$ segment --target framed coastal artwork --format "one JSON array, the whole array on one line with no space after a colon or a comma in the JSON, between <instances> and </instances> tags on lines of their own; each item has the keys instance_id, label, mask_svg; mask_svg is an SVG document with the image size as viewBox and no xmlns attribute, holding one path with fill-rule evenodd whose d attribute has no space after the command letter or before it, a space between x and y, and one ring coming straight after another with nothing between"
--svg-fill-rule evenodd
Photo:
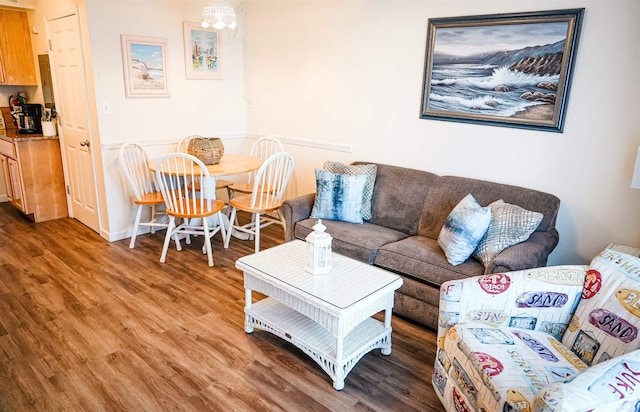
<instances>
[{"instance_id":1,"label":"framed coastal artwork","mask_svg":"<svg viewBox=\"0 0 640 412\"><path fill-rule=\"evenodd\" d=\"M211 28L203 29L199 23L187 22L183 22L186 77L188 79L221 79L220 62L220 51L219 34L218 30Z\"/></svg>"},{"instance_id":2,"label":"framed coastal artwork","mask_svg":"<svg viewBox=\"0 0 640 412\"><path fill-rule=\"evenodd\" d=\"M125 93L126 97L169 97L169 92L167 80L166 43L166 39L125 35L121 35L124 74L125 78Z\"/></svg>"},{"instance_id":3,"label":"framed coastal artwork","mask_svg":"<svg viewBox=\"0 0 640 412\"><path fill-rule=\"evenodd\" d=\"M424 75L420 118L432 119L562 132L581 23L584 9L567 9L548 11L429 19L428 23Z\"/></svg>"}]
</instances>

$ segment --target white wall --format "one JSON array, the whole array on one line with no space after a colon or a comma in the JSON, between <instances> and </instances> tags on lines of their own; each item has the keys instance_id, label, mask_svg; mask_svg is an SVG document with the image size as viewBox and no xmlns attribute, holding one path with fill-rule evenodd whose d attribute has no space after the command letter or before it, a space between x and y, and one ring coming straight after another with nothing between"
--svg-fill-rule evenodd
<instances>
[{"instance_id":1,"label":"white wall","mask_svg":"<svg viewBox=\"0 0 640 412\"><path fill-rule=\"evenodd\" d=\"M352 154L298 146L294 149L297 163L296 182L300 193L314 191L313 167L321 166L324 160L370 160L448 174L472 177L529 187L557 195L562 201L557 227L560 233L560 243L550 258L549 264L586 262L611 241L635 245L640 244L640 191L629 188L636 149L640 143L640 119L637 100L640 90L636 72L640 62L640 27L635 22L640 14L640 3L635 0L543 0L535 2L494 1L358 0L349 1L331 0L248 0L249 19L247 41L249 73L248 95L255 104L248 112L249 131L287 138L345 144L353 148ZM563 133L557 133L419 119L427 24L428 18L586 7Z\"/></svg>"},{"instance_id":2,"label":"white wall","mask_svg":"<svg viewBox=\"0 0 640 412\"><path fill-rule=\"evenodd\" d=\"M244 65L241 35L233 42L228 41L225 33L221 32L221 70L223 78L219 80L186 80L183 35L183 21L198 22L203 2L199 0L173 0L109 1L103 0L86 2L97 112L102 153L108 222L103 228L103 235L113 241L129 236L133 220L130 198L120 172L117 149L121 143L128 141L138 142L148 150L152 158L157 158L163 154L175 150L174 144L182 137L194 134L222 137L228 152L244 152L244 143L233 140L246 135L244 87ZM121 34L166 39L167 70L170 98L126 98L121 45ZM103 103L110 105L111 113L102 112Z\"/></svg>"}]
</instances>

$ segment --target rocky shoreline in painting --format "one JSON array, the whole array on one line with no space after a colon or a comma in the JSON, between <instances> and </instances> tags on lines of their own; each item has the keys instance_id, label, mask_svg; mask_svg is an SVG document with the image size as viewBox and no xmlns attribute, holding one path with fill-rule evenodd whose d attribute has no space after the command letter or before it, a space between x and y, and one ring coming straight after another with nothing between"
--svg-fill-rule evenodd
<instances>
[{"instance_id":1,"label":"rocky shoreline in painting","mask_svg":"<svg viewBox=\"0 0 640 412\"><path fill-rule=\"evenodd\" d=\"M563 40L555 43L541 46L528 47L518 50L499 52L482 55L460 56L434 55L430 99L430 107L449 111L476 114L491 114L496 116L525 118L535 120L552 120L557 90L560 77L565 41Z\"/></svg>"}]
</instances>

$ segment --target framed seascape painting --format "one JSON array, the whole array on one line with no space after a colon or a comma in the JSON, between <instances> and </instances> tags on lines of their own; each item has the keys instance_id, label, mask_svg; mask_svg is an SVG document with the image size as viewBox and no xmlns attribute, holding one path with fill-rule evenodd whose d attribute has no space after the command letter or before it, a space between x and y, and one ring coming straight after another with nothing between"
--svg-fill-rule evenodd
<instances>
[{"instance_id":1,"label":"framed seascape painting","mask_svg":"<svg viewBox=\"0 0 640 412\"><path fill-rule=\"evenodd\" d=\"M167 78L166 47L166 39L134 36L125 35L121 35L123 61L125 80L125 91L126 97L169 97Z\"/></svg>"},{"instance_id":2,"label":"framed seascape painting","mask_svg":"<svg viewBox=\"0 0 640 412\"><path fill-rule=\"evenodd\" d=\"M463 122L558 132L563 131L565 113L581 23L584 9L568 9L564 10L429 19L428 26L421 111L420 118Z\"/></svg>"},{"instance_id":3,"label":"framed seascape painting","mask_svg":"<svg viewBox=\"0 0 640 412\"><path fill-rule=\"evenodd\" d=\"M221 79L220 62L220 55L219 32L215 29L211 28L203 29L199 23L183 22L186 75L186 79Z\"/></svg>"}]
</instances>

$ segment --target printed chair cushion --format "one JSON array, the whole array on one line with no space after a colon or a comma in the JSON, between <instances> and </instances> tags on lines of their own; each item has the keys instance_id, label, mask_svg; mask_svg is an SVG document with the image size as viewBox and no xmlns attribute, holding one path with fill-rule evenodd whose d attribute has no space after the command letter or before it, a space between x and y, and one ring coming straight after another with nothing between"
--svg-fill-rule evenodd
<instances>
[{"instance_id":1,"label":"printed chair cushion","mask_svg":"<svg viewBox=\"0 0 640 412\"><path fill-rule=\"evenodd\" d=\"M467 323L454 326L447 333L444 345L445 352L448 357L449 371L446 375L437 362L435 367L439 372L434 374L434 382L439 381L435 386L437 390L442 390L446 409L453 411L479 410L492 411L529 411L536 392L551 383L565 381L588 367L577 356L549 334L541 331L504 327L496 327L480 323ZM446 391L447 380L453 381L448 386Z\"/></svg>"},{"instance_id":2,"label":"printed chair cushion","mask_svg":"<svg viewBox=\"0 0 640 412\"><path fill-rule=\"evenodd\" d=\"M507 203L502 200L498 200L489 204L492 216L491 222L485 235L473 253L473 257L479 260L486 266L501 252L505 249L509 247L527 240L540 224L543 218L541 213L527 210L519 206Z\"/></svg>"},{"instance_id":3,"label":"printed chair cushion","mask_svg":"<svg viewBox=\"0 0 640 412\"><path fill-rule=\"evenodd\" d=\"M336 174L325 171L319 169L315 169L317 190L310 218L342 221L363 224L362 208L363 206L363 193L367 177L365 174L355 175Z\"/></svg>"},{"instance_id":4,"label":"printed chair cushion","mask_svg":"<svg viewBox=\"0 0 640 412\"><path fill-rule=\"evenodd\" d=\"M556 412L577 411L604 412L617 411L640 411L640 349L631 352L588 368L577 375L571 380L565 383L559 382L548 385L536 394L533 406L534 411Z\"/></svg>"},{"instance_id":5,"label":"printed chair cushion","mask_svg":"<svg viewBox=\"0 0 640 412\"><path fill-rule=\"evenodd\" d=\"M489 207L482 207L470 193L456 205L447 218L439 234L438 243L443 250L449 263L454 266L461 264L469 258L486 232L491 220L491 211Z\"/></svg>"},{"instance_id":6,"label":"printed chair cushion","mask_svg":"<svg viewBox=\"0 0 640 412\"><path fill-rule=\"evenodd\" d=\"M363 193L362 210L362 216L364 220L370 220L372 216L372 196L377 174L377 164L346 165L342 163L333 161L325 161L324 166L324 170L335 174L356 175L365 174L367 177Z\"/></svg>"},{"instance_id":7,"label":"printed chair cushion","mask_svg":"<svg viewBox=\"0 0 640 412\"><path fill-rule=\"evenodd\" d=\"M640 323L640 258L607 248L593 259L587 272L581 301L578 306L566 332L561 341L588 365L594 365L623 354L640 348L640 339L637 334Z\"/></svg>"}]
</instances>

